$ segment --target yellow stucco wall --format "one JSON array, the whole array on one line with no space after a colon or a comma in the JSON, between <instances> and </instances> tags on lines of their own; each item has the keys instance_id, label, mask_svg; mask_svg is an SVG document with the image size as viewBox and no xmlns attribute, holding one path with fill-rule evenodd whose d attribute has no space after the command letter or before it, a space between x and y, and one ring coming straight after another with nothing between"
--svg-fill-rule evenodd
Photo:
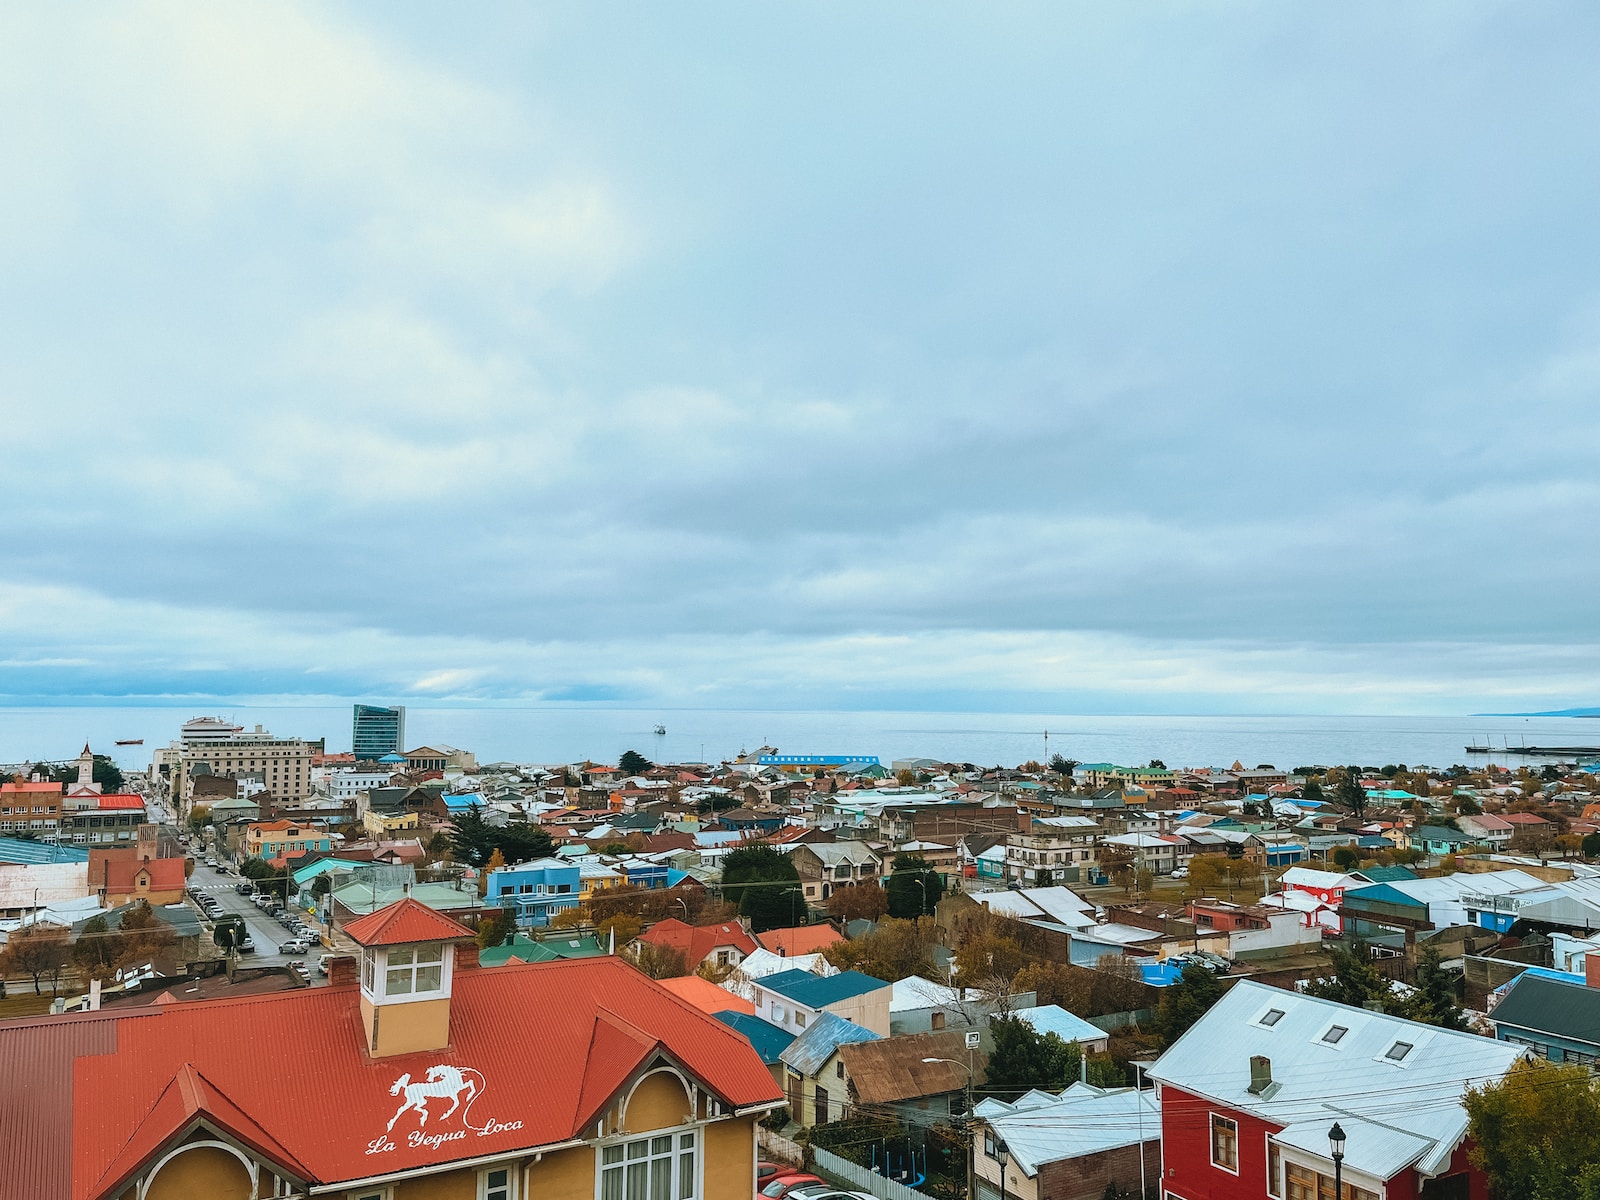
<instances>
[{"instance_id":1,"label":"yellow stucco wall","mask_svg":"<svg viewBox=\"0 0 1600 1200\"><path fill-rule=\"evenodd\" d=\"M204 1197L208 1200L248 1200L251 1190L249 1174L237 1157L226 1151L213 1147L202 1147L179 1154L165 1165L154 1179L147 1194L148 1200L193 1200L197 1197Z\"/></svg>"},{"instance_id":2,"label":"yellow stucco wall","mask_svg":"<svg viewBox=\"0 0 1600 1200\"><path fill-rule=\"evenodd\" d=\"M477 1170L461 1170L443 1173L426 1178L398 1183L394 1191L395 1200L477 1200ZM515 1163L509 1165L515 1171Z\"/></svg>"},{"instance_id":3,"label":"yellow stucco wall","mask_svg":"<svg viewBox=\"0 0 1600 1200\"><path fill-rule=\"evenodd\" d=\"M754 1165L756 1158L755 1124L752 1118L735 1118L709 1126L705 1129L704 1200L746 1200L754 1192Z\"/></svg>"},{"instance_id":4,"label":"yellow stucco wall","mask_svg":"<svg viewBox=\"0 0 1600 1200\"><path fill-rule=\"evenodd\" d=\"M625 1118L625 1130L631 1133L676 1126L686 1123L692 1116L689 1096L680 1080L670 1072L659 1071L644 1078L635 1088L627 1103Z\"/></svg>"},{"instance_id":5,"label":"yellow stucco wall","mask_svg":"<svg viewBox=\"0 0 1600 1200\"><path fill-rule=\"evenodd\" d=\"M527 1176L529 1183L528 1197L534 1200L593 1200L595 1189L596 1152L592 1147L582 1146L546 1155L541 1161L532 1165Z\"/></svg>"},{"instance_id":6,"label":"yellow stucco wall","mask_svg":"<svg viewBox=\"0 0 1600 1200\"><path fill-rule=\"evenodd\" d=\"M373 1057L382 1057L441 1048L449 1043L449 998L374 1006L362 995L361 1004L363 1023L371 1042L376 1012L376 1039L372 1046Z\"/></svg>"}]
</instances>

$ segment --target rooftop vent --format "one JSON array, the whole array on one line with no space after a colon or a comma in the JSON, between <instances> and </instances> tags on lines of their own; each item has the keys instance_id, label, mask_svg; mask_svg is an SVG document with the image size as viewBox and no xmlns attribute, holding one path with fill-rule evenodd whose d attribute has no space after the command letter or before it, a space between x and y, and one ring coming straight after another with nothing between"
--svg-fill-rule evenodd
<instances>
[{"instance_id":1,"label":"rooftop vent","mask_svg":"<svg viewBox=\"0 0 1600 1200\"><path fill-rule=\"evenodd\" d=\"M1250 1083L1248 1089L1249 1094L1270 1098L1277 1088L1272 1078L1271 1061L1267 1056L1253 1055L1250 1059Z\"/></svg>"}]
</instances>

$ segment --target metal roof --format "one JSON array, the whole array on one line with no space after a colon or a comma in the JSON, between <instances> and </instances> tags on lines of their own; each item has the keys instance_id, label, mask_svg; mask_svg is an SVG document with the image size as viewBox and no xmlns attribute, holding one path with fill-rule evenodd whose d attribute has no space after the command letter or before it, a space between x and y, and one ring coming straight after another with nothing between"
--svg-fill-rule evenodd
<instances>
[{"instance_id":1,"label":"metal roof","mask_svg":"<svg viewBox=\"0 0 1600 1200\"><path fill-rule=\"evenodd\" d=\"M386 946L420 942L451 941L474 937L473 931L448 917L408 897L385 908L345 924L342 931L360 946Z\"/></svg>"},{"instance_id":2,"label":"metal roof","mask_svg":"<svg viewBox=\"0 0 1600 1200\"><path fill-rule=\"evenodd\" d=\"M1057 1005L1045 1005L1013 1010L1012 1015L1026 1022L1040 1034L1053 1033L1068 1042L1081 1042L1101 1040L1109 1037L1106 1032Z\"/></svg>"},{"instance_id":3,"label":"metal roof","mask_svg":"<svg viewBox=\"0 0 1600 1200\"><path fill-rule=\"evenodd\" d=\"M402 1074L419 1081L440 1065L475 1076L482 1084L469 1122L495 1131L435 1145L411 1145L405 1135L419 1127L403 1114L381 1163L383 1171L400 1171L488 1154L513 1154L577 1137L627 1080L661 1051L682 1065L731 1108L772 1103L782 1099L769 1071L729 1027L676 998L619 959L609 957L490 970L463 969L454 976L449 1047L373 1060L367 1053L354 985L298 989L266 996L160 1005L34 1022L0 1022L0 1121L11 1136L0 1141L0 1176L17 1195L62 1200L96 1197L114 1164L187 1064L321 1183L344 1182L377 1173L367 1150L401 1105L390 1088ZM524 1038L529 1013L538 1013L539 1038ZM467 1128L464 1116L440 1124L441 1133ZM275 1047L271 1055L241 1052L250 1045Z\"/></svg>"},{"instance_id":4,"label":"metal roof","mask_svg":"<svg viewBox=\"0 0 1600 1200\"><path fill-rule=\"evenodd\" d=\"M1386 1179L1411 1162L1428 1175L1441 1171L1465 1133L1468 1119L1460 1101L1467 1088L1499 1079L1524 1052L1521 1048L1468 1033L1446 1030L1247 981L1237 983L1149 1069L1150 1077L1285 1128L1301 1125L1321 1129L1318 1154L1327 1154L1326 1128L1337 1119L1348 1131L1347 1165ZM1265 1095L1250 1094L1250 1059L1257 1054L1269 1059L1274 1087ZM1412 1047L1399 1061L1389 1056L1400 1041ZM1261 1019L1273 1009L1283 1014L1267 1026ZM1395 1155L1410 1146L1410 1157L1397 1163ZM1346 1030L1333 1041L1326 1040L1335 1026Z\"/></svg>"},{"instance_id":5,"label":"metal roof","mask_svg":"<svg viewBox=\"0 0 1600 1200\"><path fill-rule=\"evenodd\" d=\"M1496 1026L1511 1025L1593 1045L1600 1045L1600 990L1524 971L1511 985L1489 1017Z\"/></svg>"},{"instance_id":6,"label":"metal roof","mask_svg":"<svg viewBox=\"0 0 1600 1200\"><path fill-rule=\"evenodd\" d=\"M846 1044L878 1040L878 1035L863 1027L830 1013L822 1013L780 1055L781 1060L805 1076L815 1076L825 1065L839 1047Z\"/></svg>"},{"instance_id":7,"label":"metal roof","mask_svg":"<svg viewBox=\"0 0 1600 1200\"><path fill-rule=\"evenodd\" d=\"M796 1040L794 1035L754 1015L731 1009L714 1013L714 1017L745 1037L765 1065L770 1066L781 1061L782 1054Z\"/></svg>"},{"instance_id":8,"label":"metal roof","mask_svg":"<svg viewBox=\"0 0 1600 1200\"><path fill-rule=\"evenodd\" d=\"M1036 1176L1041 1166L1052 1162L1083 1157L1160 1138L1161 1119L1153 1088L1137 1092L1131 1088L1104 1090L1076 1083L1056 1096L1032 1091L1011 1105L990 1098L974 1110L992 1126L1010 1148L1013 1162L1030 1177Z\"/></svg>"},{"instance_id":9,"label":"metal roof","mask_svg":"<svg viewBox=\"0 0 1600 1200\"><path fill-rule=\"evenodd\" d=\"M760 986L784 996L790 1000L814 1009L820 1009L829 1004L890 987L889 983L853 970L826 977L822 977L803 970L789 970L759 979Z\"/></svg>"}]
</instances>

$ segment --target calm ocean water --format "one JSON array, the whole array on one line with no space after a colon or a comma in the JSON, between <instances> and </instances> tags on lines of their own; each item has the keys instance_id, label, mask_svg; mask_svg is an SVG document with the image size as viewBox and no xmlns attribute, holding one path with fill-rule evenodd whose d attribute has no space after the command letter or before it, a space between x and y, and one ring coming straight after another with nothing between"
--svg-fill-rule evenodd
<instances>
[{"instance_id":1,"label":"calm ocean water","mask_svg":"<svg viewBox=\"0 0 1600 1200\"><path fill-rule=\"evenodd\" d=\"M625 709L556 704L536 707L407 708L407 739L411 746L440 742L473 750L481 763L502 760L529 762L613 761L630 747L657 761L720 760L768 743L787 753L877 754L885 763L902 756L1011 765L1059 752L1077 760L1141 764L1158 757L1170 766L1269 764L1286 769L1309 764L1424 764L1439 766L1484 759L1463 753L1466 744L1600 745L1600 720L1576 718L1305 716L1096 716L930 712L809 712ZM350 748L350 707L184 707L45 707L0 709L0 762L74 757L86 741L129 767L147 766L151 749L176 737L181 722L194 715L222 714L249 728L259 723L278 735L325 737L331 751ZM144 746L115 747L115 739L144 738ZM652 732L658 722L667 726L665 736Z\"/></svg>"}]
</instances>

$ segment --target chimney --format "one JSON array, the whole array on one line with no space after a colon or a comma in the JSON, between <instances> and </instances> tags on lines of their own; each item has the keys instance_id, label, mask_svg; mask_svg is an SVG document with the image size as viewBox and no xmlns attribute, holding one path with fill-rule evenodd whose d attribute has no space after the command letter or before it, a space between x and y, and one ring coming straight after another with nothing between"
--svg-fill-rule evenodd
<instances>
[{"instance_id":1,"label":"chimney","mask_svg":"<svg viewBox=\"0 0 1600 1200\"><path fill-rule=\"evenodd\" d=\"M458 971L465 969L474 969L480 966L480 948L476 942L464 942L456 943L454 958L454 969Z\"/></svg>"},{"instance_id":2,"label":"chimney","mask_svg":"<svg viewBox=\"0 0 1600 1200\"><path fill-rule=\"evenodd\" d=\"M357 961L352 955L340 955L332 958L329 963L329 986L355 985L358 981Z\"/></svg>"},{"instance_id":3,"label":"chimney","mask_svg":"<svg viewBox=\"0 0 1600 1200\"><path fill-rule=\"evenodd\" d=\"M1250 1083L1247 1090L1250 1094L1259 1096L1264 1094L1273 1084L1270 1058L1262 1055L1252 1055L1250 1059Z\"/></svg>"},{"instance_id":4,"label":"chimney","mask_svg":"<svg viewBox=\"0 0 1600 1200\"><path fill-rule=\"evenodd\" d=\"M1600 953L1591 952L1585 955L1585 978L1587 987L1600 988Z\"/></svg>"}]
</instances>

